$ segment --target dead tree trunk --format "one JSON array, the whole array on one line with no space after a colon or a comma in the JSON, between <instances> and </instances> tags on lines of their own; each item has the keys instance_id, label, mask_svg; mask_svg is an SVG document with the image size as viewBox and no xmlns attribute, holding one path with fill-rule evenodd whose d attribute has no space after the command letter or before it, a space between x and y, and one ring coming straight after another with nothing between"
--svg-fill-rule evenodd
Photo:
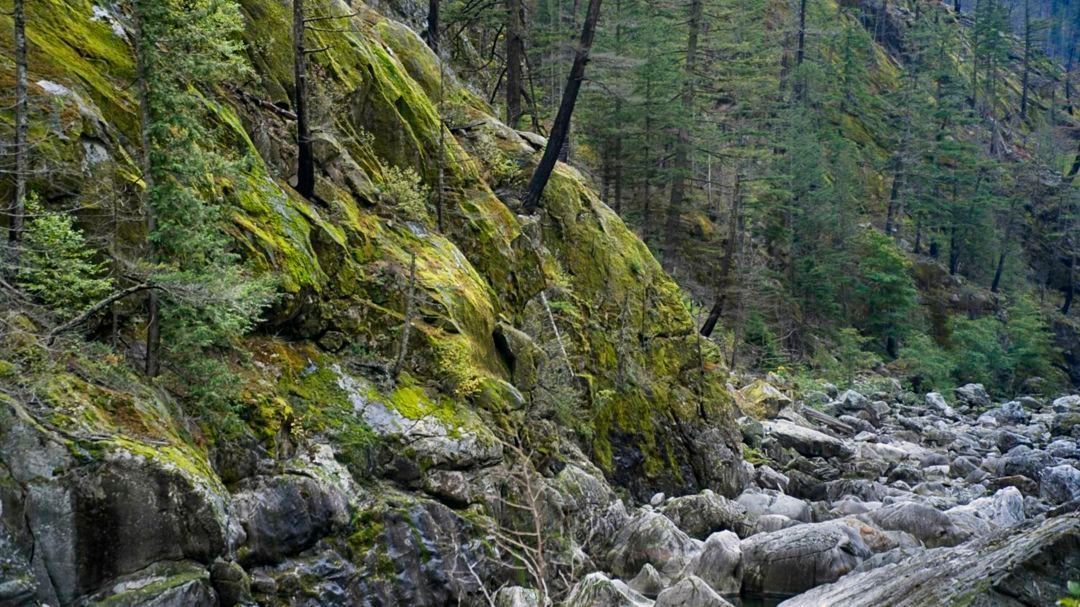
<instances>
[{"instance_id":1,"label":"dead tree trunk","mask_svg":"<svg viewBox=\"0 0 1080 607\"><path fill-rule=\"evenodd\" d=\"M697 51L702 19L703 7L703 0L691 0L688 31L686 58L681 102L683 111L678 131L673 163L673 175L665 229L665 245L667 261L673 258L681 215L686 196L686 186L691 168L690 163L691 135L689 122L694 114L696 66Z\"/></svg>"},{"instance_id":2,"label":"dead tree trunk","mask_svg":"<svg viewBox=\"0 0 1080 607\"><path fill-rule=\"evenodd\" d=\"M736 175L736 179L731 209L728 221L728 234L725 246L725 255L721 263L717 291L716 300L700 330L700 334L705 337L710 337L724 311L727 295L731 285L731 278L735 268L736 244L738 238L741 213L741 175Z\"/></svg>"},{"instance_id":3,"label":"dead tree trunk","mask_svg":"<svg viewBox=\"0 0 1080 607\"><path fill-rule=\"evenodd\" d=\"M156 183L151 158L152 140L151 135L152 121L149 78L150 72L148 46L149 42L144 35L141 0L136 0L133 4L133 21L135 38L137 71L136 85L139 107L140 144L141 148L140 161L143 182L142 203L146 216L147 239L150 259L156 263L157 253L152 240L157 227L157 222L152 195ZM151 289L148 300L148 320L146 340L145 373L152 378L160 373L160 303L157 291Z\"/></svg>"},{"instance_id":4,"label":"dead tree trunk","mask_svg":"<svg viewBox=\"0 0 1080 607\"><path fill-rule=\"evenodd\" d=\"M541 160L530 180L527 193L524 200L523 211L527 214L533 214L539 207L542 194L554 168L559 153L566 139L574 109L584 76L599 17L602 0L590 0L582 33L573 64L552 130Z\"/></svg>"},{"instance_id":5,"label":"dead tree trunk","mask_svg":"<svg viewBox=\"0 0 1080 607\"><path fill-rule=\"evenodd\" d=\"M516 128L517 122L522 114L521 95L523 80L522 69L524 50L522 12L521 0L507 0L506 55L507 59L506 84L506 124L512 128Z\"/></svg>"},{"instance_id":6,"label":"dead tree trunk","mask_svg":"<svg viewBox=\"0 0 1080 607\"><path fill-rule=\"evenodd\" d=\"M806 24L806 16L807 0L800 0L799 20L797 41L795 85L794 89L796 101L803 101L805 93L802 77L799 71L804 62L805 58Z\"/></svg>"},{"instance_id":7,"label":"dead tree trunk","mask_svg":"<svg viewBox=\"0 0 1080 607\"><path fill-rule=\"evenodd\" d=\"M305 47L305 22L304 0L293 0L294 93L294 100L297 119L297 139L298 151L296 191L307 199L313 198L315 183L313 149L310 131L309 113L307 106L307 51Z\"/></svg>"},{"instance_id":8,"label":"dead tree trunk","mask_svg":"<svg viewBox=\"0 0 1080 607\"><path fill-rule=\"evenodd\" d=\"M1030 65L1030 57L1032 49L1032 38L1030 12L1030 0L1024 0L1024 39L1023 62L1022 85L1021 106L1020 110L1021 120L1026 120L1028 116Z\"/></svg>"},{"instance_id":9,"label":"dead tree trunk","mask_svg":"<svg viewBox=\"0 0 1080 607\"><path fill-rule=\"evenodd\" d=\"M427 22L427 28L425 34L426 41L429 47L438 55L439 35L439 18L440 0L429 0L429 8Z\"/></svg>"},{"instance_id":10,"label":"dead tree trunk","mask_svg":"<svg viewBox=\"0 0 1080 607\"><path fill-rule=\"evenodd\" d=\"M25 221L25 203L27 194L28 156L27 142L28 136L27 116L28 110L27 46L26 42L24 0L15 0L13 13L14 27L16 77L15 90L15 137L14 148L16 164L15 169L15 192L9 222L10 261L12 269L18 266L19 248Z\"/></svg>"}]
</instances>

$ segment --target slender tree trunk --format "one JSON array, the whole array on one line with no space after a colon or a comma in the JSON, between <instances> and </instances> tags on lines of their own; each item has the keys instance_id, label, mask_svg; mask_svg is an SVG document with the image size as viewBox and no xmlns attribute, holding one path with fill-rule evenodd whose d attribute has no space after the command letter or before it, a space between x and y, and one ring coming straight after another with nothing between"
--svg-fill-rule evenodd
<instances>
[{"instance_id":1,"label":"slender tree trunk","mask_svg":"<svg viewBox=\"0 0 1080 607\"><path fill-rule=\"evenodd\" d=\"M976 0L975 6L973 11L974 23L972 27L972 58L971 81L971 109L977 108L978 84L979 54L979 25L980 1Z\"/></svg>"},{"instance_id":2,"label":"slender tree trunk","mask_svg":"<svg viewBox=\"0 0 1080 607\"><path fill-rule=\"evenodd\" d=\"M799 17L798 34L797 41L795 85L795 97L797 101L803 101L805 94L802 76L799 72L805 58L806 26L806 16L807 0L800 0Z\"/></svg>"},{"instance_id":3,"label":"slender tree trunk","mask_svg":"<svg viewBox=\"0 0 1080 607\"><path fill-rule=\"evenodd\" d=\"M716 299L705 322L700 329L700 334L705 337L710 337L724 311L727 295L731 285L731 278L735 267L736 243L739 234L741 198L741 175L736 174L736 178L728 228L728 238L725 244L725 255L721 263Z\"/></svg>"},{"instance_id":4,"label":"slender tree trunk","mask_svg":"<svg viewBox=\"0 0 1080 607\"><path fill-rule=\"evenodd\" d=\"M1026 120L1028 116L1029 90L1030 66L1030 57L1032 50L1032 39L1030 13L1030 0L1024 0L1024 39L1021 108L1020 107L1021 120Z\"/></svg>"},{"instance_id":5,"label":"slender tree trunk","mask_svg":"<svg viewBox=\"0 0 1080 607\"><path fill-rule=\"evenodd\" d=\"M140 162L143 182L142 205L146 214L148 251L151 262L156 263L158 255L153 240L157 227L157 220L152 195L155 185L155 177L151 158L152 142L151 133L152 121L149 78L150 72L148 48L152 41L147 40L143 29L142 10L142 0L134 0L133 5L133 20L136 51L137 74L136 85L139 108L140 140ZM156 290L151 290L148 299L148 321L146 341L145 372L149 377L156 377L160 372L160 302Z\"/></svg>"},{"instance_id":6,"label":"slender tree trunk","mask_svg":"<svg viewBox=\"0 0 1080 607\"><path fill-rule=\"evenodd\" d=\"M521 0L506 0L507 17L506 40L507 73L506 84L506 123L512 128L516 128L518 120L522 114L521 98L522 82L522 67L524 51L524 28L522 22L522 9Z\"/></svg>"},{"instance_id":7,"label":"slender tree trunk","mask_svg":"<svg viewBox=\"0 0 1080 607\"><path fill-rule=\"evenodd\" d=\"M1001 281L1009 247L1013 228L1011 218L1007 225L997 263L991 287L991 292L996 294L999 290Z\"/></svg>"},{"instance_id":8,"label":"slender tree trunk","mask_svg":"<svg viewBox=\"0 0 1080 607\"><path fill-rule=\"evenodd\" d=\"M894 177L892 182L889 201L887 209L887 217L885 227L885 233L893 237L897 231L895 226L899 220L897 216L899 207L900 193L903 186L903 159L902 155L899 151L894 160Z\"/></svg>"},{"instance_id":9,"label":"slender tree trunk","mask_svg":"<svg viewBox=\"0 0 1080 607\"><path fill-rule=\"evenodd\" d=\"M15 169L15 192L9 222L10 263L13 270L18 266L20 244L25 221L25 204L27 195L28 153L27 143L28 135L28 87L27 64L27 45L25 29L25 19L24 0L15 0L13 9L14 27L16 77L15 88L15 137L14 148L16 164Z\"/></svg>"},{"instance_id":10,"label":"slender tree trunk","mask_svg":"<svg viewBox=\"0 0 1080 607\"><path fill-rule=\"evenodd\" d=\"M305 47L305 19L304 0L293 0L294 91L297 120L297 134L298 154L296 191L309 200L313 198L315 185L314 160L307 104L307 53Z\"/></svg>"},{"instance_id":11,"label":"slender tree trunk","mask_svg":"<svg viewBox=\"0 0 1080 607\"><path fill-rule=\"evenodd\" d=\"M1069 258L1068 267L1068 275L1064 302L1060 312L1066 316L1069 314L1074 299L1076 283L1075 269L1076 265L1076 255L1074 251Z\"/></svg>"},{"instance_id":12,"label":"slender tree trunk","mask_svg":"<svg viewBox=\"0 0 1080 607\"><path fill-rule=\"evenodd\" d=\"M954 0L954 9L957 14L960 14L962 11L962 7L961 0Z\"/></svg>"},{"instance_id":13,"label":"slender tree trunk","mask_svg":"<svg viewBox=\"0 0 1080 607\"><path fill-rule=\"evenodd\" d=\"M427 28L425 34L426 41L429 47L438 55L439 49L439 38L440 0L429 0L429 8L427 22Z\"/></svg>"},{"instance_id":14,"label":"slender tree trunk","mask_svg":"<svg viewBox=\"0 0 1080 607\"><path fill-rule=\"evenodd\" d=\"M922 228L922 218L920 213L916 219L916 236L915 241L913 247L913 251L916 255L921 254Z\"/></svg>"},{"instance_id":15,"label":"slender tree trunk","mask_svg":"<svg viewBox=\"0 0 1080 607\"><path fill-rule=\"evenodd\" d=\"M553 127L541 160L530 180L527 193L524 200L523 211L528 214L534 213L539 207L542 194L554 169L557 157L566 139L574 109L584 76L599 17L602 0L590 0L582 33L573 64Z\"/></svg>"},{"instance_id":16,"label":"slender tree trunk","mask_svg":"<svg viewBox=\"0 0 1080 607\"><path fill-rule=\"evenodd\" d=\"M703 0L691 0L682 95L682 114L678 130L674 158L672 183L665 227L665 262L670 263L674 258L680 225L680 220L686 196L687 182L691 172L690 159L691 139L689 122L694 114L695 94L696 64L703 11Z\"/></svg>"}]
</instances>

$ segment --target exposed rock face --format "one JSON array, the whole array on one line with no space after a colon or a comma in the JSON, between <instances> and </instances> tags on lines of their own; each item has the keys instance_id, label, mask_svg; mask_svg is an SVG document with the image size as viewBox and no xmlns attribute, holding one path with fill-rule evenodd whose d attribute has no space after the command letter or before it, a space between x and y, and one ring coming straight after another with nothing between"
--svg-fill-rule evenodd
<instances>
[{"instance_id":1,"label":"exposed rock face","mask_svg":"<svg viewBox=\"0 0 1080 607\"><path fill-rule=\"evenodd\" d=\"M848 576L836 583L820 587L782 603L783 607L822 607L833 604L852 607L948 605L963 604L992 605L1045 605L1048 597L1066 596L1065 581L1080 577L1080 515L1071 514L1025 525L1021 529L1004 530L996 534L959 547L934 549L873 570Z\"/></svg>"}]
</instances>

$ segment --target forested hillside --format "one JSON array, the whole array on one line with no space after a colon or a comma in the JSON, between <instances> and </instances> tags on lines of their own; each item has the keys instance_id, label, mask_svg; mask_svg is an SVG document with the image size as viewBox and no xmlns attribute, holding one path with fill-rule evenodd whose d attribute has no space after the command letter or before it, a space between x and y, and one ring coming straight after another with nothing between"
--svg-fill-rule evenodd
<instances>
[{"instance_id":1,"label":"forested hillside","mask_svg":"<svg viewBox=\"0 0 1080 607\"><path fill-rule=\"evenodd\" d=\"M980 380L1001 393L1015 393L1032 375L1058 386L1077 381L1076 322L1072 304L1076 283L1075 127L1069 66L1041 52L1074 44L1075 7L986 1L963 6L960 17L951 2L626 2L610 5L602 21L567 156L588 170L607 203L636 230L701 308L702 333L722 343L731 363L753 369L809 366L838 378L881 361L917 385L944 388L955 382ZM530 100L517 119L520 126L543 130L557 102L569 48L565 45L580 16L569 2L540 2L529 10L528 75L519 94ZM477 70L479 84L497 104L520 105L506 89L496 38L504 29L502 6L449 2L447 19L477 34L450 42L455 60Z\"/></svg>"},{"instance_id":2,"label":"forested hillside","mask_svg":"<svg viewBox=\"0 0 1080 607\"><path fill-rule=\"evenodd\" d=\"M0 606L113 606L722 607L741 604L856 605L1039 604L1080 591L1080 413L1080 304L1074 303L1080 251L1080 108L1073 107L1077 7L1073 2L880 0L0 0Z\"/></svg>"}]
</instances>

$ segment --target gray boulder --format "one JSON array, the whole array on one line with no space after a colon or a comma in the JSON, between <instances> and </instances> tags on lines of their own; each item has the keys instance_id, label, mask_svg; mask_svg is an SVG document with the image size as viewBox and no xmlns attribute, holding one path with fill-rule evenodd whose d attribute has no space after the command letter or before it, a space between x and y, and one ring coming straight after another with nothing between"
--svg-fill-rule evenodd
<instances>
[{"instance_id":1,"label":"gray boulder","mask_svg":"<svg viewBox=\"0 0 1080 607\"><path fill-rule=\"evenodd\" d=\"M641 570L628 584L631 589L647 597L655 599L658 595L664 589L670 584L670 579L659 572L650 564L645 564Z\"/></svg>"},{"instance_id":2,"label":"gray boulder","mask_svg":"<svg viewBox=\"0 0 1080 607\"><path fill-rule=\"evenodd\" d=\"M958 402L977 409L985 409L991 405L991 400L989 395L982 384L968 384L954 389L954 395Z\"/></svg>"},{"instance_id":3,"label":"gray boulder","mask_svg":"<svg viewBox=\"0 0 1080 607\"><path fill-rule=\"evenodd\" d=\"M500 588L494 598L495 607L541 607L538 592L533 589L529 589L518 586Z\"/></svg>"},{"instance_id":4,"label":"gray boulder","mask_svg":"<svg viewBox=\"0 0 1080 607\"><path fill-rule=\"evenodd\" d=\"M1055 399L1052 403L1052 410L1056 413L1063 413L1071 411L1080 411L1080 395L1075 394L1065 396Z\"/></svg>"},{"instance_id":5,"label":"gray boulder","mask_svg":"<svg viewBox=\"0 0 1080 607\"><path fill-rule=\"evenodd\" d=\"M929 547L954 546L968 539L970 535L957 525L944 513L932 507L914 502L900 502L887 505L861 516L883 529L903 531L911 534Z\"/></svg>"},{"instance_id":6,"label":"gray boulder","mask_svg":"<svg viewBox=\"0 0 1080 607\"><path fill-rule=\"evenodd\" d=\"M994 414L998 422L1004 424L1025 424L1031 419L1031 415L1019 401L1010 401L1003 404L999 410Z\"/></svg>"},{"instance_id":7,"label":"gray boulder","mask_svg":"<svg viewBox=\"0 0 1080 607\"><path fill-rule=\"evenodd\" d=\"M706 541L703 550L691 560L682 574L696 576L703 580L714 590L725 595L738 594L742 585L742 552L739 538L728 530L711 535Z\"/></svg>"},{"instance_id":8,"label":"gray boulder","mask_svg":"<svg viewBox=\"0 0 1080 607\"><path fill-rule=\"evenodd\" d=\"M940 416L948 418L953 418L957 416L954 410L940 393L934 392L930 392L925 395L924 402L928 409L933 413Z\"/></svg>"},{"instance_id":9,"label":"gray boulder","mask_svg":"<svg viewBox=\"0 0 1080 607\"><path fill-rule=\"evenodd\" d=\"M731 607L730 603L725 600L700 578L694 576L690 576L660 593L655 603L655 607Z\"/></svg>"},{"instance_id":10,"label":"gray boulder","mask_svg":"<svg viewBox=\"0 0 1080 607\"><path fill-rule=\"evenodd\" d=\"M1071 465L1064 464L1048 468L1043 471L1040 486L1040 495L1052 504L1062 504L1074 500L1080 499L1080 471Z\"/></svg>"},{"instance_id":11,"label":"gray boulder","mask_svg":"<svg viewBox=\"0 0 1080 607\"><path fill-rule=\"evenodd\" d=\"M599 572L595 572L586 576L575 585L565 602L564 607L652 607L653 602L630 588L622 580L612 579Z\"/></svg>"},{"instance_id":12,"label":"gray boulder","mask_svg":"<svg viewBox=\"0 0 1080 607\"><path fill-rule=\"evenodd\" d=\"M701 542L693 539L677 527L672 521L662 514L646 511L636 515L618 533L613 541L613 546L608 555L611 572L619 577L629 578L637 574L645 564L651 564L668 577L679 573L685 566L701 549Z\"/></svg>"},{"instance_id":13,"label":"gray boulder","mask_svg":"<svg viewBox=\"0 0 1080 607\"><path fill-rule=\"evenodd\" d=\"M1026 605L1048 605L1053 598L1067 596L1066 581L1080 579L1080 514L1074 513L1038 522L1032 521L1020 527L1003 530L959 547L928 550L866 572L849 575L835 583L817 588L781 603L781 607L819 607L830 605L849 607L919 607L933 605L1015 606Z\"/></svg>"},{"instance_id":14,"label":"gray boulder","mask_svg":"<svg viewBox=\"0 0 1080 607\"><path fill-rule=\"evenodd\" d=\"M704 539L716 531L729 530L741 535L746 534L750 527L746 509L740 504L716 494L710 490L706 490L699 494L684 496L670 499L660 508L660 512L671 520L677 527L690 536L697 539Z\"/></svg>"},{"instance_id":15,"label":"gray boulder","mask_svg":"<svg viewBox=\"0 0 1080 607\"><path fill-rule=\"evenodd\" d=\"M782 446L793 449L800 454L807 457L846 458L852 456L852 449L841 440L813 429L807 428L786 420L777 420L762 422L766 435L774 437Z\"/></svg>"},{"instance_id":16,"label":"gray boulder","mask_svg":"<svg viewBox=\"0 0 1080 607\"><path fill-rule=\"evenodd\" d=\"M822 584L834 581L853 570L862 561L872 554L857 532L847 525L834 522L801 525L776 532L752 536L742 542L743 562L743 594L796 594Z\"/></svg>"},{"instance_id":17,"label":"gray boulder","mask_svg":"<svg viewBox=\"0 0 1080 607\"><path fill-rule=\"evenodd\" d=\"M752 518L770 514L779 514L796 521L811 522L811 511L808 503L797 498L776 491L767 490L758 492L746 491L735 500Z\"/></svg>"}]
</instances>

